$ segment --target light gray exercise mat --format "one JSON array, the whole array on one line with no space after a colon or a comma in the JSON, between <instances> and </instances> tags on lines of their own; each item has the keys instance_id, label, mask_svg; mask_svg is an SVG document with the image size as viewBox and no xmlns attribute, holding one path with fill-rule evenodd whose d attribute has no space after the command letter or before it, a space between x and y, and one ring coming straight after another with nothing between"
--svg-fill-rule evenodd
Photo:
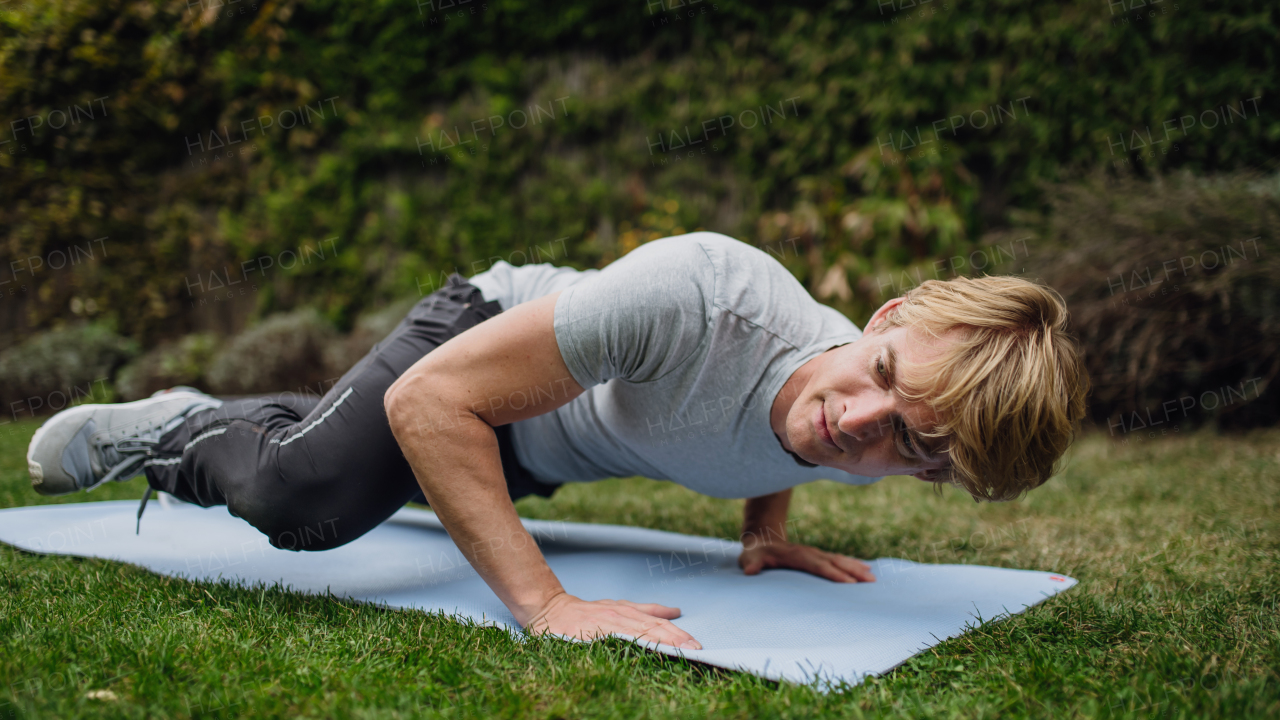
<instances>
[{"instance_id":1,"label":"light gray exercise mat","mask_svg":"<svg viewBox=\"0 0 1280 720\"><path fill-rule=\"evenodd\" d=\"M841 584L792 570L767 570L756 576L745 576L736 564L740 543L632 527L528 520L524 522L568 592L585 599L618 598L680 607L684 615L675 623L702 642L701 652L647 644L655 650L776 680L810 683L825 691L838 679L855 685L868 675L886 672L915 655L978 624L1017 613L1075 585L1075 579L1050 573L964 565L934 565L884 558L871 563L877 583ZM137 502L119 500L0 510L0 541L28 551L110 559L138 565L161 574L200 580L224 578L248 584L280 582L302 592L325 593L391 607L439 611L518 631L513 617L473 570L431 512L406 508L355 542L324 552L294 552L273 548L258 530L219 507L207 509L175 502L151 503L135 536ZM298 546L315 541L328 529L323 524L298 530ZM520 538L493 539L493 551Z\"/></svg>"}]
</instances>

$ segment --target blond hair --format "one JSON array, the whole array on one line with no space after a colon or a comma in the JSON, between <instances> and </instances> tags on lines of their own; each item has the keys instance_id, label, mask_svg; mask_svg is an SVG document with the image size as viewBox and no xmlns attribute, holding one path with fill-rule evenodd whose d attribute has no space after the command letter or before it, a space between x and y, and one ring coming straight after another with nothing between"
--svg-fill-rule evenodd
<instances>
[{"instance_id":1,"label":"blond hair","mask_svg":"<svg viewBox=\"0 0 1280 720\"><path fill-rule=\"evenodd\" d=\"M898 385L898 393L909 402L924 402L938 414L942 422L925 436L946 439L949 464L936 479L962 487L978 501L1006 501L1042 484L1059 469L1059 462L1079 430L1090 382L1076 340L1067 333L1068 315L1064 300L1052 289L1016 277L994 276L925 282L907 293L902 303L888 312L878 329L899 326L917 328L939 338L947 334L942 353L933 360L907 369Z\"/></svg>"}]
</instances>

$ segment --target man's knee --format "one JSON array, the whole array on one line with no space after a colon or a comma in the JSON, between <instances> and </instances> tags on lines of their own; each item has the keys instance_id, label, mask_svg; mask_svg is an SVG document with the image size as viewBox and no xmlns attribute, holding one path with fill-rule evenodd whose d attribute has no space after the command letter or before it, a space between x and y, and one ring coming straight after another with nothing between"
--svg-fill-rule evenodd
<instances>
[{"instance_id":1,"label":"man's knee","mask_svg":"<svg viewBox=\"0 0 1280 720\"><path fill-rule=\"evenodd\" d=\"M349 503L344 507L339 495L325 482L292 483L276 478L267 479L259 477L251 486L252 492L237 492L228 504L229 511L248 522L267 536L274 547L289 550L324 550L340 546L362 534L366 529L355 529L353 510Z\"/></svg>"},{"instance_id":2,"label":"man's knee","mask_svg":"<svg viewBox=\"0 0 1280 720\"><path fill-rule=\"evenodd\" d=\"M335 516L321 519L307 518L280 519L259 529L267 535L271 544L280 549L297 551L308 550L327 550L343 545L363 533L348 536L344 534L341 516Z\"/></svg>"}]
</instances>

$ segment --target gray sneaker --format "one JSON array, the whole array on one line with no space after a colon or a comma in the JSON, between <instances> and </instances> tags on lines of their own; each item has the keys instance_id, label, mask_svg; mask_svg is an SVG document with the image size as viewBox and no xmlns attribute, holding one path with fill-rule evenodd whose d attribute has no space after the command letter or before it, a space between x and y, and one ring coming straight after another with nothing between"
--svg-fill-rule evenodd
<instances>
[{"instance_id":1,"label":"gray sneaker","mask_svg":"<svg viewBox=\"0 0 1280 720\"><path fill-rule=\"evenodd\" d=\"M174 386L170 388L158 390L149 397L157 397L164 394L179 391L189 392L203 395L204 393L191 386L180 385L178 386Z\"/></svg>"},{"instance_id":2,"label":"gray sneaker","mask_svg":"<svg viewBox=\"0 0 1280 720\"><path fill-rule=\"evenodd\" d=\"M28 466L34 490L43 495L60 495L93 488L106 482L127 480L142 474L145 461L154 455L153 448L165 433L178 426L188 414L199 410L221 407L222 401L200 392L183 388L134 402L113 404L86 404L70 408L56 414L35 431L27 453Z\"/></svg>"}]
</instances>

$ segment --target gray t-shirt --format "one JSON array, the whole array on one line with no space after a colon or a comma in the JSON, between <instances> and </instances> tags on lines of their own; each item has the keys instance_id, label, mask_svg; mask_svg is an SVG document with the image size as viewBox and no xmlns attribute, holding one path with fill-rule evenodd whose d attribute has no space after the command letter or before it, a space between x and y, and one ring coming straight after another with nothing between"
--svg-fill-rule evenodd
<instances>
[{"instance_id":1,"label":"gray t-shirt","mask_svg":"<svg viewBox=\"0 0 1280 720\"><path fill-rule=\"evenodd\" d=\"M543 264L514 267L502 261L469 279L490 300L498 300L504 309L563 289L554 309L554 328L560 352L572 376L587 392L555 411L512 424L517 459L537 478L549 483L582 482L635 475L669 480L706 495L723 498L758 497L821 478L854 485L878 481L831 468L801 466L781 445L768 422L772 402L789 376L803 364L830 348L859 340L862 331L839 312L815 301L792 275L768 253L716 232L696 232L648 242L601 270L580 271Z\"/></svg>"}]
</instances>

